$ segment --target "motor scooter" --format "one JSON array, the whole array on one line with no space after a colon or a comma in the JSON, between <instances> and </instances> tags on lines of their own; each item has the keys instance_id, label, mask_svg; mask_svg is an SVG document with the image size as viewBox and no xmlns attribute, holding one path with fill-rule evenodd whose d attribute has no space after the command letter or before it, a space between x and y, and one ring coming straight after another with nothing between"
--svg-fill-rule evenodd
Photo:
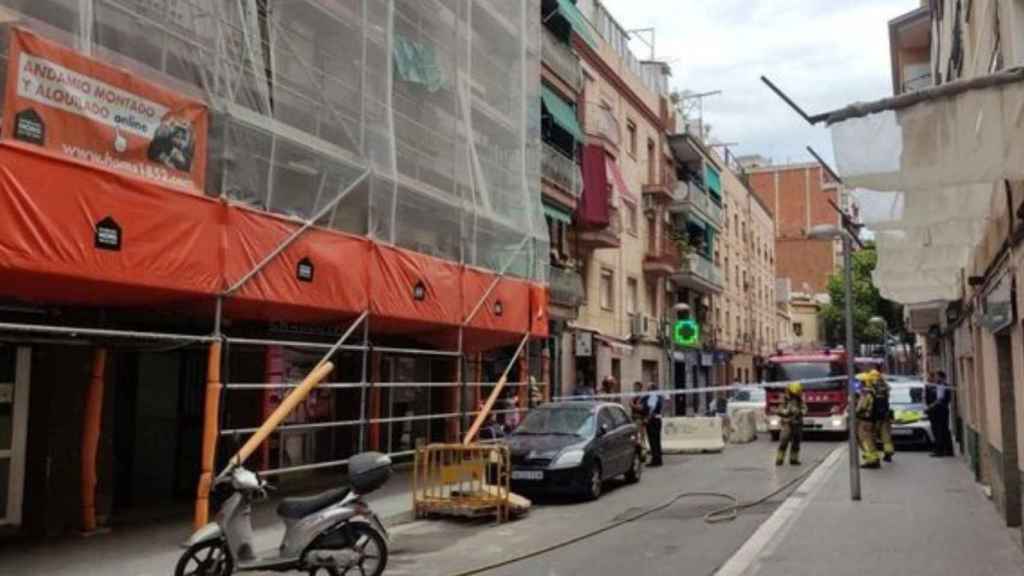
<instances>
[{"instance_id":1,"label":"motor scooter","mask_svg":"<svg viewBox=\"0 0 1024 576\"><path fill-rule=\"evenodd\" d=\"M264 479L240 465L231 466L217 478L214 487L226 486L232 492L220 509L214 521L198 529L183 545L186 549L176 565L175 576L227 576L236 572L265 571L283 572L298 571L312 575L340 576L344 575L379 576L384 572L388 557L388 534L380 520L365 502L363 496L381 487L391 475L391 459L383 453L369 452L351 457L349 464L349 478L352 486L332 489L313 496L283 499L275 511L285 524L285 532L278 549L257 553L253 547L252 504L266 498L269 487Z\"/></svg>"}]
</instances>

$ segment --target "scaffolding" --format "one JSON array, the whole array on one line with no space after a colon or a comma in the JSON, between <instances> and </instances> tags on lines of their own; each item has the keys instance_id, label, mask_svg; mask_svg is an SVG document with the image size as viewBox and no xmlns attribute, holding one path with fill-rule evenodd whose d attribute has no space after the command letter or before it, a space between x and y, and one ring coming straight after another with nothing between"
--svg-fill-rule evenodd
<instances>
[{"instance_id":1,"label":"scaffolding","mask_svg":"<svg viewBox=\"0 0 1024 576\"><path fill-rule=\"evenodd\" d=\"M9 35L23 29L99 62L126 70L150 83L204 103L209 113L203 189L183 191L213 199L232 210L224 220L271 213L287 226L252 226L227 243L225 259L242 258L238 266L219 265L218 288L207 292L215 303L212 332L198 335L85 327L3 323L0 331L86 336L102 341L133 339L209 344L204 441L196 522L203 521L218 441L256 430L242 423L220 428L232 394L287 392L296 386L288 378L232 380L230 357L243 349L322 351L333 345L319 341L247 337L225 329L226 320L242 312L232 304L241 296L269 301L267 315L274 316L276 303L288 304L289 289L277 286L269 270L307 237L325 232L367 240L380 253L395 249L426 256L455 266L461 276L483 271L482 290L469 290L464 279L458 285L456 315L447 319L448 346L374 346L376 329L389 336L418 323L407 315L393 316L380 286L363 286L362 307L329 314L323 323L349 326L335 350L353 355L359 377L320 384L325 391L358 394L358 415L318 422L286 423L277 430L278 437L347 428L356 431L358 449L381 444L381 428L442 421L460 432L478 411L471 408L472 391L491 384L465 374L469 347L466 335L504 279L545 285L549 245L540 197L540 0L13 0L0 0L0 78L8 78ZM383 354L449 359L455 367L447 381L414 382L380 378L374 359ZM452 409L443 413L370 415L381 407L379 395L406 389L455 391ZM263 467L263 474L280 474L345 465L348 459L334 459ZM533 292L516 292L526 306L504 305L525 315L523 337L537 322ZM504 415L526 410L526 401L516 408L491 412ZM409 450L386 450L394 455L413 454ZM497 307L486 315L503 316Z\"/></svg>"}]
</instances>

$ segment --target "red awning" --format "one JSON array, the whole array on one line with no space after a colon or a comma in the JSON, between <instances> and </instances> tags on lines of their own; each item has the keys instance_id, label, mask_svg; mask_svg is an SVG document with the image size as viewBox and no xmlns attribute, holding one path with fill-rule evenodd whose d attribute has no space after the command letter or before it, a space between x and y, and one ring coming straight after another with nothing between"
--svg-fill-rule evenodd
<instances>
[{"instance_id":1,"label":"red awning","mask_svg":"<svg viewBox=\"0 0 1024 576\"><path fill-rule=\"evenodd\" d=\"M613 183L614 193L623 199L634 204L638 203L638 198L628 187L616 161L612 158L606 156L606 168L608 176L608 180Z\"/></svg>"}]
</instances>

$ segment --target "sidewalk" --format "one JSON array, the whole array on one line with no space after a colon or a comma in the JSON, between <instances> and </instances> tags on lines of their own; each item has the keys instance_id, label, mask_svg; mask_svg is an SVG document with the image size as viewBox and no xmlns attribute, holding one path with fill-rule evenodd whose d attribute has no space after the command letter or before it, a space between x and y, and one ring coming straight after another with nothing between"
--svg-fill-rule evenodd
<instances>
[{"instance_id":1,"label":"sidewalk","mask_svg":"<svg viewBox=\"0 0 1024 576\"><path fill-rule=\"evenodd\" d=\"M19 548L9 545L0 548L0 574L7 576L68 576L89 573L107 576L165 576L172 573L182 550L180 546L192 532L191 517L183 517L175 520L146 525L115 527L111 532L87 537L68 537ZM411 480L412 468L408 466L397 468L393 476L383 488L367 497L369 504L386 524L400 523L412 519ZM280 498L258 504L254 514L256 550L275 548L280 542L284 526L276 519L274 511ZM302 495L316 493L312 491L293 495Z\"/></svg>"},{"instance_id":2,"label":"sidewalk","mask_svg":"<svg viewBox=\"0 0 1024 576\"><path fill-rule=\"evenodd\" d=\"M1024 553L1020 545L1020 531L1007 528L962 461L956 458L934 459L926 453L897 453L896 462L880 470L862 470L862 502L851 502L849 494L847 452L843 447L798 489L715 576L788 576L815 575L843 576L925 574L970 574L974 576L1002 576L1024 573Z\"/></svg>"}]
</instances>

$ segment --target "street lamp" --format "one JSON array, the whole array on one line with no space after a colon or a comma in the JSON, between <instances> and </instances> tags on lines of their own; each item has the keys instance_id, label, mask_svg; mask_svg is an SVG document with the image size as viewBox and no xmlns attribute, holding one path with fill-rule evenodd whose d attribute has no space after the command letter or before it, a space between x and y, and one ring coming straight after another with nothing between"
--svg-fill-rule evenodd
<instances>
[{"instance_id":1,"label":"street lamp","mask_svg":"<svg viewBox=\"0 0 1024 576\"><path fill-rule=\"evenodd\" d=\"M869 319L869 323L875 325L880 325L883 330L883 355L884 353L883 370L885 373L889 373L889 354L888 350L889 340L889 336L887 323L885 319L879 316L874 316Z\"/></svg>"},{"instance_id":2,"label":"street lamp","mask_svg":"<svg viewBox=\"0 0 1024 576\"><path fill-rule=\"evenodd\" d=\"M849 468L851 499L856 501L861 499L858 445L856 441L856 413L854 403L855 390L854 385L854 347L852 301L852 268L851 263L852 237L846 230L835 225L826 224L812 227L806 236L811 239L828 240L841 239L843 251L844 285L845 315L846 351L848 401L848 424Z\"/></svg>"}]
</instances>

